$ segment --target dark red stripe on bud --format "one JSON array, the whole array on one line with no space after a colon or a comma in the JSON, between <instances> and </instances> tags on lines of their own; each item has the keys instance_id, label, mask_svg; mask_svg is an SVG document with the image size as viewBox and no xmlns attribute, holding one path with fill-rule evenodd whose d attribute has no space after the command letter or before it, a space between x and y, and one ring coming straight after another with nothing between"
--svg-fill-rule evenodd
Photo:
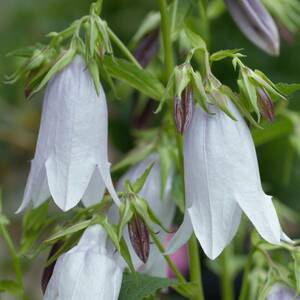
<instances>
[{"instance_id":1,"label":"dark red stripe on bud","mask_svg":"<svg viewBox=\"0 0 300 300\"><path fill-rule=\"evenodd\" d=\"M263 115L264 118L271 122L273 122L275 119L274 105L272 100L267 92L263 89L258 89L257 93L258 95L258 105L262 115Z\"/></svg>"},{"instance_id":2,"label":"dark red stripe on bud","mask_svg":"<svg viewBox=\"0 0 300 300\"><path fill-rule=\"evenodd\" d=\"M43 294L44 294L47 288L49 282L52 276L56 262L55 260L53 263L46 267L45 267L42 275L41 284ZM48 259L48 260L55 255L62 245L62 243L61 241L57 241L52 247L49 254Z\"/></svg>"},{"instance_id":3,"label":"dark red stripe on bud","mask_svg":"<svg viewBox=\"0 0 300 300\"><path fill-rule=\"evenodd\" d=\"M190 86L187 86L183 91L181 95L181 98L175 97L174 100L174 116L176 127L179 133L182 134L187 130L191 122L193 113L193 92Z\"/></svg>"},{"instance_id":4,"label":"dark red stripe on bud","mask_svg":"<svg viewBox=\"0 0 300 300\"><path fill-rule=\"evenodd\" d=\"M149 233L147 228L143 220L138 215L134 215L134 216L128 224L128 228L130 240L133 247L138 257L145 263L146 263L149 257L150 249Z\"/></svg>"}]
</instances>

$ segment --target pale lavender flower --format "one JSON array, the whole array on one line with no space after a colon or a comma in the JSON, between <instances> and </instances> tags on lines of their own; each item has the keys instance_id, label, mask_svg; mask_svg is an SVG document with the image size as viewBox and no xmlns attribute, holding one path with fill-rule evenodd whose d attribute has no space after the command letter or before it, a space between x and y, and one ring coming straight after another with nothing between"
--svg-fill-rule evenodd
<instances>
[{"instance_id":1,"label":"pale lavender flower","mask_svg":"<svg viewBox=\"0 0 300 300\"><path fill-rule=\"evenodd\" d=\"M112 183L110 172L110 164L108 160L107 146L108 132L108 115L105 95L101 86L98 96L93 82L82 56L77 56L71 64L64 69L49 82L45 93L39 134L34 158L31 162L31 167L20 211L27 207L31 200L35 208L51 196L58 207L65 211L71 209L82 199L85 205L90 205L101 200L106 187L117 204L119 204L119 200Z\"/></svg>"},{"instance_id":2,"label":"pale lavender flower","mask_svg":"<svg viewBox=\"0 0 300 300\"><path fill-rule=\"evenodd\" d=\"M247 38L260 48L272 55L278 55L280 47L280 40L278 31L275 23L271 16L263 5L260 0L224 0L227 6L230 13L242 32L244 33Z\"/></svg>"},{"instance_id":3,"label":"pale lavender flower","mask_svg":"<svg viewBox=\"0 0 300 300\"><path fill-rule=\"evenodd\" d=\"M215 106L209 109L215 114L208 114L200 107L196 107L190 127L185 135L184 150L184 160L186 203L186 210L184 222L169 246L168 253L172 252L188 240L193 229L204 251L209 258L215 259L232 240L238 229L242 212L244 212L264 239L273 244L280 244L281 239L288 240L281 229L271 196L266 195L262 189L257 159L254 144L248 127L241 115L232 103L228 100L228 107L238 121L233 120Z\"/></svg>"},{"instance_id":4,"label":"pale lavender flower","mask_svg":"<svg viewBox=\"0 0 300 300\"><path fill-rule=\"evenodd\" d=\"M300 296L297 296L296 291L282 284L276 283L271 289L267 297L267 300L300 300Z\"/></svg>"},{"instance_id":5,"label":"pale lavender flower","mask_svg":"<svg viewBox=\"0 0 300 300\"><path fill-rule=\"evenodd\" d=\"M58 258L51 278L48 285L43 300L81 300L85 299L94 300L118 300L123 274L123 267L120 263L120 256L110 244L105 231L100 225L94 225L85 230L77 246L76 246Z\"/></svg>"}]
</instances>

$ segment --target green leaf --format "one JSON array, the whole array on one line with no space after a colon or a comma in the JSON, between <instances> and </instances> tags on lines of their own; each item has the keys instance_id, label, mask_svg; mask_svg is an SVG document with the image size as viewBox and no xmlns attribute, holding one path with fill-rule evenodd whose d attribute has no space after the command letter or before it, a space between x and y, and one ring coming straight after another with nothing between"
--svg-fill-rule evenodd
<instances>
[{"instance_id":1,"label":"green leaf","mask_svg":"<svg viewBox=\"0 0 300 300\"><path fill-rule=\"evenodd\" d=\"M130 274L124 273L123 280L119 297L119 300L141 300L145 298L145 297L154 296L158 290L166 288L176 284L176 281L165 278L154 277L138 273Z\"/></svg>"},{"instance_id":2,"label":"green leaf","mask_svg":"<svg viewBox=\"0 0 300 300\"><path fill-rule=\"evenodd\" d=\"M205 52L207 49L206 44L204 40L197 34L191 30L187 27L185 27L185 32L193 48L200 49L204 50Z\"/></svg>"},{"instance_id":3,"label":"green leaf","mask_svg":"<svg viewBox=\"0 0 300 300\"><path fill-rule=\"evenodd\" d=\"M128 200L126 201L121 203L120 207L119 208L120 216L120 220L118 226L118 237L120 241L121 239L124 228L128 223L131 219L133 215L133 209L132 211L130 200Z\"/></svg>"},{"instance_id":4,"label":"green leaf","mask_svg":"<svg viewBox=\"0 0 300 300\"><path fill-rule=\"evenodd\" d=\"M0 224L2 225L6 225L10 224L10 222L8 218L2 213L0 213Z\"/></svg>"},{"instance_id":5,"label":"green leaf","mask_svg":"<svg viewBox=\"0 0 300 300\"><path fill-rule=\"evenodd\" d=\"M141 161L142 160L152 152L154 148L154 143L153 145L152 143L147 145L143 144L136 148L130 151L122 160L112 167L112 172L115 172L123 169L127 167L135 164Z\"/></svg>"},{"instance_id":6,"label":"green leaf","mask_svg":"<svg viewBox=\"0 0 300 300\"><path fill-rule=\"evenodd\" d=\"M276 83L276 87L282 94L286 95L290 95L300 90L300 84L298 83L287 84L285 83L278 83L277 85Z\"/></svg>"},{"instance_id":7,"label":"green leaf","mask_svg":"<svg viewBox=\"0 0 300 300\"><path fill-rule=\"evenodd\" d=\"M68 65L70 64L75 56L76 52L76 50L72 48L70 48L53 66L46 75L40 83L37 88L35 88L29 96L28 98L29 98L34 94L40 91L48 82L53 76L59 72Z\"/></svg>"},{"instance_id":8,"label":"green leaf","mask_svg":"<svg viewBox=\"0 0 300 300\"><path fill-rule=\"evenodd\" d=\"M222 60L226 58L243 57L245 56L239 52L243 49L229 49L227 50L221 50L214 53L210 56L210 61L215 62L213 61L218 61Z\"/></svg>"},{"instance_id":9,"label":"green leaf","mask_svg":"<svg viewBox=\"0 0 300 300\"><path fill-rule=\"evenodd\" d=\"M21 286L16 282L12 280L0 280L0 295L3 291L4 292L8 293L14 296L20 296L23 294L23 290Z\"/></svg>"},{"instance_id":10,"label":"green leaf","mask_svg":"<svg viewBox=\"0 0 300 300\"><path fill-rule=\"evenodd\" d=\"M103 61L104 66L108 72L111 76L120 80L124 81L131 86L147 96L151 98L159 101L163 98L164 92L164 88L160 81L151 73L138 67L134 64L130 62L123 59L113 58L106 55Z\"/></svg>"},{"instance_id":11,"label":"green leaf","mask_svg":"<svg viewBox=\"0 0 300 300\"><path fill-rule=\"evenodd\" d=\"M86 228L93 223L93 220L86 220L66 228L54 234L44 241L44 243L51 243L64 237L68 235L70 235L82 230Z\"/></svg>"},{"instance_id":12,"label":"green leaf","mask_svg":"<svg viewBox=\"0 0 300 300\"><path fill-rule=\"evenodd\" d=\"M153 163L151 163L140 177L132 184L133 192L138 193L140 192L144 185L155 163L154 161Z\"/></svg>"}]
</instances>

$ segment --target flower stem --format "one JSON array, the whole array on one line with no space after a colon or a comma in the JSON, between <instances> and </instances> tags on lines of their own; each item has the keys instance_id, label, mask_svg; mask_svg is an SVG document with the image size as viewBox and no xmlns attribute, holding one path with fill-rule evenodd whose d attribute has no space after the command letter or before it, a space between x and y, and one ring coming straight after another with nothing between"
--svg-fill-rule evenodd
<instances>
[{"instance_id":1,"label":"flower stem","mask_svg":"<svg viewBox=\"0 0 300 300\"><path fill-rule=\"evenodd\" d=\"M172 47L171 32L171 26L168 13L167 4L166 0L159 0L160 11L161 17L161 26L163 45L164 54L165 68L165 81L167 82L169 78L173 71L174 65L173 51Z\"/></svg>"},{"instance_id":2,"label":"flower stem","mask_svg":"<svg viewBox=\"0 0 300 300\"><path fill-rule=\"evenodd\" d=\"M167 82L173 71L174 67L174 62L172 45L171 34L171 24L170 24L166 0L159 0L161 19L161 28L164 51L165 71L165 81ZM191 279L197 286L197 294L191 297L192 300L204 300L200 264L200 260L197 240L194 234L189 243L189 257L190 265ZM174 130L179 156L180 171L182 175L183 180L184 182L184 167L183 148L182 138L177 132L176 128L174 123ZM170 99L170 111L173 112L173 99ZM183 181L183 187L185 186Z\"/></svg>"},{"instance_id":3,"label":"flower stem","mask_svg":"<svg viewBox=\"0 0 300 300\"><path fill-rule=\"evenodd\" d=\"M181 283L186 283L186 281L182 274L181 273L177 268L175 264L170 258L168 255L164 255L164 257L167 262L174 273L178 279ZM159 239L154 232L150 231L150 234L154 242L162 254L166 253L165 252L165 249L163 245Z\"/></svg>"},{"instance_id":4,"label":"flower stem","mask_svg":"<svg viewBox=\"0 0 300 300\"><path fill-rule=\"evenodd\" d=\"M221 264L221 274L222 294L222 299L225 300L233 300L234 298L234 288L231 270L230 271L229 263L231 254L231 250L228 246L223 252L223 253L220 258Z\"/></svg>"},{"instance_id":5,"label":"flower stem","mask_svg":"<svg viewBox=\"0 0 300 300\"><path fill-rule=\"evenodd\" d=\"M243 272L243 279L240 293L239 298L239 300L246 300L247 298L249 286L249 274L251 266L253 261L253 256L255 251L253 248L248 257L248 259Z\"/></svg>"},{"instance_id":6,"label":"flower stem","mask_svg":"<svg viewBox=\"0 0 300 300\"><path fill-rule=\"evenodd\" d=\"M207 45L208 46L210 42L209 23L209 21L207 15L207 0L199 0L198 3L198 9L200 20L200 28L202 36L204 39Z\"/></svg>"},{"instance_id":7,"label":"flower stem","mask_svg":"<svg viewBox=\"0 0 300 300\"><path fill-rule=\"evenodd\" d=\"M191 300L204 300L204 294L202 284L201 268L200 263L200 258L199 254L198 243L195 235L193 234L190 240L188 245L189 251L189 260L190 276L191 282L197 285L197 287L198 293L191 298Z\"/></svg>"},{"instance_id":8,"label":"flower stem","mask_svg":"<svg viewBox=\"0 0 300 300\"><path fill-rule=\"evenodd\" d=\"M142 68L138 61L136 59L124 44L113 31L109 28L108 29L108 33L111 39L118 47L129 60L137 66L137 67Z\"/></svg>"}]
</instances>

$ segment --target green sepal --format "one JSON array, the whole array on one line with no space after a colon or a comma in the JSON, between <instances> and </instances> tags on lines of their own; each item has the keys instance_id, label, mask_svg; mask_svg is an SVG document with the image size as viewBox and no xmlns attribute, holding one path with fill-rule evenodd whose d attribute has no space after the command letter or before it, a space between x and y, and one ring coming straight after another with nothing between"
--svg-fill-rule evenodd
<instances>
[{"instance_id":1,"label":"green sepal","mask_svg":"<svg viewBox=\"0 0 300 300\"><path fill-rule=\"evenodd\" d=\"M118 227L118 237L119 241L121 240L125 226L126 226L133 216L133 208L132 210L130 199L126 199L126 197L125 196L125 201L121 203L121 204L119 207L119 215L120 215Z\"/></svg>"}]
</instances>

